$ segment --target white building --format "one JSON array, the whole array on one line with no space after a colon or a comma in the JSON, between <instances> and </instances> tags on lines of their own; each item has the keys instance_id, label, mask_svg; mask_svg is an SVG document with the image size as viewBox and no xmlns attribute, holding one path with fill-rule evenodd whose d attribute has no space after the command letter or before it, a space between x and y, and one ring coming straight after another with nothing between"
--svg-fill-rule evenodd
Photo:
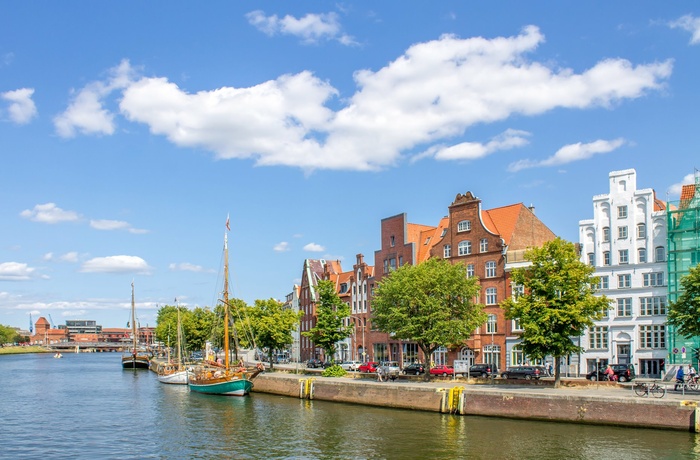
<instances>
[{"instance_id":1,"label":"white building","mask_svg":"<svg viewBox=\"0 0 700 460\"><path fill-rule=\"evenodd\" d=\"M593 197L594 218L579 222L579 240L581 244L581 260L595 267L595 275L600 278L600 293L611 299L611 307L606 317L585 333L581 339L582 353L579 372L583 374L610 363L633 363L637 375L658 377L662 373L668 353L666 339L667 272L666 259L666 203L657 199L653 189L637 189L636 170L630 169L609 173L610 193Z\"/></svg>"}]
</instances>

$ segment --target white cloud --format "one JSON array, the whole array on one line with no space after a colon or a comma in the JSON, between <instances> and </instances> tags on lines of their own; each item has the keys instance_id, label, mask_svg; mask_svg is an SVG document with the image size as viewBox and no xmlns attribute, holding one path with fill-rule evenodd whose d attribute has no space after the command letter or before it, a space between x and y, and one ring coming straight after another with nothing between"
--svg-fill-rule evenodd
<instances>
[{"instance_id":1,"label":"white cloud","mask_svg":"<svg viewBox=\"0 0 700 460\"><path fill-rule=\"evenodd\" d=\"M202 272L206 270L201 266L189 263L171 263L168 268L172 271L183 271L198 272Z\"/></svg>"},{"instance_id":2,"label":"white cloud","mask_svg":"<svg viewBox=\"0 0 700 460\"><path fill-rule=\"evenodd\" d=\"M326 249L322 246L318 244L314 243L310 243L306 245L302 248L306 251L313 252L321 252L325 250Z\"/></svg>"},{"instance_id":3,"label":"white cloud","mask_svg":"<svg viewBox=\"0 0 700 460\"><path fill-rule=\"evenodd\" d=\"M342 29L337 14L333 12L324 14L307 14L299 19L289 15L280 18L276 15L266 16L264 12L260 10L256 10L246 14L246 17L250 24L269 36L273 36L277 34L292 35L301 38L304 43L317 43L322 40L336 40L345 45L352 45L357 44L352 37L342 33Z\"/></svg>"},{"instance_id":4,"label":"white cloud","mask_svg":"<svg viewBox=\"0 0 700 460\"><path fill-rule=\"evenodd\" d=\"M312 171L316 169L349 170L377 170L394 165L418 146L442 159L473 157L508 147L497 143L483 146L469 143L431 147L463 134L471 126L502 121L512 116L535 116L557 108L586 109L593 107L612 107L623 100L639 98L651 91L663 88L672 71L672 61L635 65L624 59L605 59L579 74L570 69L555 69L526 57L545 41L538 28L530 25L519 35L511 37L461 39L450 35L412 46L401 56L378 71L360 70L354 76L358 91L343 101L346 105L335 112L325 105L339 94L337 90L308 71L287 75L246 88L225 87L189 94L164 77L126 79L120 105L121 114L131 121L147 124L152 134L162 135L177 146L210 150L219 159L254 159L258 165L286 165ZM121 73L132 75L127 62ZM512 136L511 141L524 142L523 136Z\"/></svg>"},{"instance_id":5,"label":"white cloud","mask_svg":"<svg viewBox=\"0 0 700 460\"><path fill-rule=\"evenodd\" d=\"M415 157L414 160L428 156L433 157L437 160L472 160L480 158L496 152L523 146L529 143L527 137L530 133L523 131L508 129L485 144L473 142L465 142L450 146L440 145L433 146L421 154Z\"/></svg>"},{"instance_id":6,"label":"white cloud","mask_svg":"<svg viewBox=\"0 0 700 460\"><path fill-rule=\"evenodd\" d=\"M62 222L70 222L79 220L80 216L75 211L66 211L56 206L55 202L36 205L32 210L25 210L20 213L20 216L35 222L54 224Z\"/></svg>"},{"instance_id":7,"label":"white cloud","mask_svg":"<svg viewBox=\"0 0 700 460\"><path fill-rule=\"evenodd\" d=\"M12 91L8 91L0 94L0 97L10 102L8 109L7 108L11 120L18 124L26 124L37 115L37 110L34 101L31 99L34 93L34 89L30 88L23 88Z\"/></svg>"},{"instance_id":8,"label":"white cloud","mask_svg":"<svg viewBox=\"0 0 700 460\"><path fill-rule=\"evenodd\" d=\"M53 260L53 253L51 252L47 252L49 253L45 253L43 257L41 258L45 261L49 261Z\"/></svg>"},{"instance_id":9,"label":"white cloud","mask_svg":"<svg viewBox=\"0 0 700 460\"><path fill-rule=\"evenodd\" d=\"M85 134L104 134L109 135L113 134L115 129L113 113L103 107L103 99L110 95L113 91L125 88L130 84L134 71L127 60L123 60L119 65L111 69L109 79L105 82L98 81L90 83L76 93L68 109L54 118L54 125L59 136L68 138L76 136L76 131Z\"/></svg>"},{"instance_id":10,"label":"white cloud","mask_svg":"<svg viewBox=\"0 0 700 460\"><path fill-rule=\"evenodd\" d=\"M695 182L695 174L692 173L687 175L678 183L671 185L668 190L668 194L680 197L683 185L694 184Z\"/></svg>"},{"instance_id":11,"label":"white cloud","mask_svg":"<svg viewBox=\"0 0 700 460\"><path fill-rule=\"evenodd\" d=\"M512 163L508 166L508 170L512 172L516 172L524 169L537 167L556 166L565 164L590 158L594 155L608 153L617 149L626 143L625 139L619 138L614 140L599 140L589 143L579 143L567 145L561 148L552 156L544 160L538 161L525 159Z\"/></svg>"},{"instance_id":12,"label":"white cloud","mask_svg":"<svg viewBox=\"0 0 700 460\"><path fill-rule=\"evenodd\" d=\"M129 273L150 274L151 270L146 261L139 257L134 256L118 255L120 256L97 257L84 262L81 269L82 272L93 273Z\"/></svg>"},{"instance_id":13,"label":"white cloud","mask_svg":"<svg viewBox=\"0 0 700 460\"><path fill-rule=\"evenodd\" d=\"M31 279L35 269L30 267L26 263L8 262L0 263L0 280L9 281L25 281Z\"/></svg>"},{"instance_id":14,"label":"white cloud","mask_svg":"<svg viewBox=\"0 0 700 460\"><path fill-rule=\"evenodd\" d=\"M284 241L277 244L273 247L273 250L277 252L285 252L290 250L289 243Z\"/></svg>"},{"instance_id":15,"label":"white cloud","mask_svg":"<svg viewBox=\"0 0 700 460\"><path fill-rule=\"evenodd\" d=\"M700 43L700 17L695 17L691 15L684 15L678 19L669 23L670 28L679 28L683 30L687 31L691 33L691 37L690 44L696 45Z\"/></svg>"},{"instance_id":16,"label":"white cloud","mask_svg":"<svg viewBox=\"0 0 700 460\"><path fill-rule=\"evenodd\" d=\"M74 263L78 261L78 253L74 251L63 254L63 255L59 256L61 261Z\"/></svg>"},{"instance_id":17,"label":"white cloud","mask_svg":"<svg viewBox=\"0 0 700 460\"><path fill-rule=\"evenodd\" d=\"M131 226L127 222L114 220L90 220L90 227L99 230L112 230L127 229Z\"/></svg>"}]
</instances>

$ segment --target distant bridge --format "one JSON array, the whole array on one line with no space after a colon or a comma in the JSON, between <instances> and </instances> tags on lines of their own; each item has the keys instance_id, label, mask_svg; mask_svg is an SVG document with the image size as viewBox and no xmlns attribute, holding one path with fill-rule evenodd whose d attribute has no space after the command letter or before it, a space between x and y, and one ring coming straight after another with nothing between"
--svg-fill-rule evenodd
<instances>
[{"instance_id":1,"label":"distant bridge","mask_svg":"<svg viewBox=\"0 0 700 460\"><path fill-rule=\"evenodd\" d=\"M53 350L65 352L75 351L77 347L80 352L121 352L129 348L130 344L103 342L61 342L51 344L50 348Z\"/></svg>"}]
</instances>

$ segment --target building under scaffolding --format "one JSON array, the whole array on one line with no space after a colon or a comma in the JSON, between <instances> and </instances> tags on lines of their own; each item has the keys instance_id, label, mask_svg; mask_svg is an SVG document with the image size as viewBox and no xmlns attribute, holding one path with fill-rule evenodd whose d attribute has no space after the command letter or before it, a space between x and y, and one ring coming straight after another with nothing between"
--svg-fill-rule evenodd
<instances>
[{"instance_id":1,"label":"building under scaffolding","mask_svg":"<svg viewBox=\"0 0 700 460\"><path fill-rule=\"evenodd\" d=\"M682 189L680 200L676 202L671 202L667 208L668 242L668 297L669 303L677 301L682 292L681 279L688 274L690 269L700 263L700 174L696 171L694 184L684 185ZM694 337L690 338L679 335L670 324L668 330L669 337L668 346L670 362L674 364L698 364L693 358L696 350L700 349L700 337Z\"/></svg>"}]
</instances>

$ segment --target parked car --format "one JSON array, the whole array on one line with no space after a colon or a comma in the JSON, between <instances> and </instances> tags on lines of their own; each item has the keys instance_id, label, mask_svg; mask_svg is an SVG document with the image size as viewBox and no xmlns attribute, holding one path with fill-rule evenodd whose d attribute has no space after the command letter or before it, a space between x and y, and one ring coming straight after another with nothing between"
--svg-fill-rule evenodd
<instances>
[{"instance_id":1,"label":"parked car","mask_svg":"<svg viewBox=\"0 0 700 460\"><path fill-rule=\"evenodd\" d=\"M381 366L387 376L395 376L399 374L400 372L400 367L398 362L396 361L385 361L381 363Z\"/></svg>"},{"instance_id":2,"label":"parked car","mask_svg":"<svg viewBox=\"0 0 700 460\"><path fill-rule=\"evenodd\" d=\"M324 362L319 359L315 358L312 358L307 361L306 367L307 365L307 368L321 368L325 367Z\"/></svg>"},{"instance_id":3,"label":"parked car","mask_svg":"<svg viewBox=\"0 0 700 460\"><path fill-rule=\"evenodd\" d=\"M431 368L430 369L430 374L433 375L440 375L445 376L454 374L454 369L452 366L442 365L437 365Z\"/></svg>"},{"instance_id":4,"label":"parked car","mask_svg":"<svg viewBox=\"0 0 700 460\"><path fill-rule=\"evenodd\" d=\"M631 381L636 377L634 367L632 364L611 364L614 374L619 382L624 382ZM606 380L607 378L605 374L604 374L606 367L602 367L597 370L593 370L586 375L586 379L594 381L599 380Z\"/></svg>"},{"instance_id":5,"label":"parked car","mask_svg":"<svg viewBox=\"0 0 700 460\"><path fill-rule=\"evenodd\" d=\"M402 373L406 375L419 375L424 373L425 372L425 368L423 364L421 363L413 363L408 365L403 368Z\"/></svg>"},{"instance_id":6,"label":"parked car","mask_svg":"<svg viewBox=\"0 0 700 460\"><path fill-rule=\"evenodd\" d=\"M524 379L528 380L533 379L539 379L539 378L547 375L546 370L543 366L517 366L513 367L510 367L500 375L505 379Z\"/></svg>"},{"instance_id":7,"label":"parked car","mask_svg":"<svg viewBox=\"0 0 700 460\"><path fill-rule=\"evenodd\" d=\"M361 361L346 361L340 364L343 369L347 371L357 371L362 363Z\"/></svg>"},{"instance_id":8,"label":"parked car","mask_svg":"<svg viewBox=\"0 0 700 460\"><path fill-rule=\"evenodd\" d=\"M485 363L476 364L472 365L469 369L469 377L479 377L486 378L492 375L497 376L498 374L498 369L494 365Z\"/></svg>"},{"instance_id":9,"label":"parked car","mask_svg":"<svg viewBox=\"0 0 700 460\"><path fill-rule=\"evenodd\" d=\"M363 373L372 372L376 372L379 365L379 363L377 362L372 361L361 364L358 368L359 372L365 372Z\"/></svg>"}]
</instances>

